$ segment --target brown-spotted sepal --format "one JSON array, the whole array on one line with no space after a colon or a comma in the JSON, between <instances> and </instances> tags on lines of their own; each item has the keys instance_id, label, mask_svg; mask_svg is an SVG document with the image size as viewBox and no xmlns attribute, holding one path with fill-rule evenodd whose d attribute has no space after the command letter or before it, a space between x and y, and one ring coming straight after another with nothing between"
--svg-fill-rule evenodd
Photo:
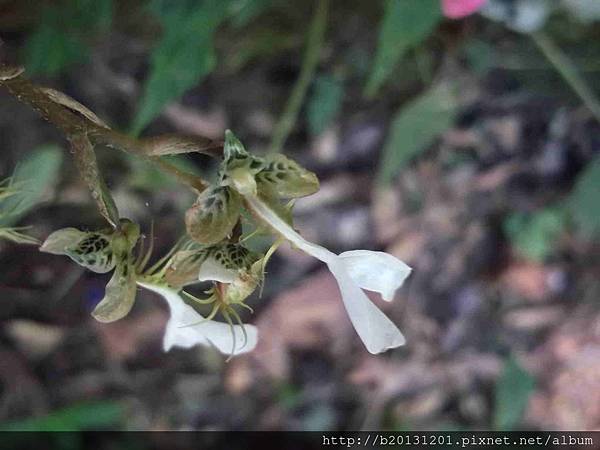
<instances>
[{"instance_id":1,"label":"brown-spotted sepal","mask_svg":"<svg viewBox=\"0 0 600 450\"><path fill-rule=\"evenodd\" d=\"M255 175L261 171L265 165L262 158L256 157L247 152L243 145L229 129L225 131L224 158L219 177L221 186L231 186L242 195L256 195L257 189Z\"/></svg>"},{"instance_id":2,"label":"brown-spotted sepal","mask_svg":"<svg viewBox=\"0 0 600 450\"><path fill-rule=\"evenodd\" d=\"M218 245L180 250L169 261L165 275L165 279L170 286L183 286L201 281L215 281L223 283L231 283L237 278L240 272L249 269L252 263L259 259L259 255L249 250L241 244L224 242Z\"/></svg>"},{"instance_id":3,"label":"brown-spotted sepal","mask_svg":"<svg viewBox=\"0 0 600 450\"><path fill-rule=\"evenodd\" d=\"M218 187L210 187L201 193L194 204L186 213L185 221L188 234L194 241L201 244L210 245L218 243L228 236L231 232L238 220L242 203L239 194L233 190L226 187L216 186Z\"/></svg>"},{"instance_id":4,"label":"brown-spotted sepal","mask_svg":"<svg viewBox=\"0 0 600 450\"><path fill-rule=\"evenodd\" d=\"M40 248L40 251L60 255L65 255L70 257L74 261L80 265L96 273L105 273L111 271L115 266L115 260L112 245L113 234L109 232L86 232L73 228L65 228L51 233Z\"/></svg>"},{"instance_id":5,"label":"brown-spotted sepal","mask_svg":"<svg viewBox=\"0 0 600 450\"><path fill-rule=\"evenodd\" d=\"M265 166L261 171L257 173L255 178L258 186L258 191L263 193L267 192L272 193L280 198L297 198L315 194L319 189L319 182L317 176L312 172L305 169L297 163L283 155L271 155L265 158Z\"/></svg>"},{"instance_id":6,"label":"brown-spotted sepal","mask_svg":"<svg viewBox=\"0 0 600 450\"><path fill-rule=\"evenodd\" d=\"M72 228L68 228L56 231L49 236L40 248L41 251L68 256L79 264L97 273L105 273L115 268L113 275L106 288L104 297L92 312L92 316L101 322L111 322L122 318L130 311L135 299L136 283L136 270L133 252L140 235L139 225L121 218L118 229L114 230L95 232L85 232Z\"/></svg>"}]
</instances>

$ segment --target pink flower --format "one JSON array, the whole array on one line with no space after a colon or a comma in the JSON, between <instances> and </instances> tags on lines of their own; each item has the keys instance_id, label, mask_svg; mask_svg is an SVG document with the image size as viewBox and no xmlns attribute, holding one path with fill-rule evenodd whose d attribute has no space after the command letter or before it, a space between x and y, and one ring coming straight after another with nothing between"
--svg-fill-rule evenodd
<instances>
[{"instance_id":1,"label":"pink flower","mask_svg":"<svg viewBox=\"0 0 600 450\"><path fill-rule=\"evenodd\" d=\"M474 13L480 9L484 4L487 0L442 0L442 9L445 16L449 18L456 19L462 18Z\"/></svg>"}]
</instances>

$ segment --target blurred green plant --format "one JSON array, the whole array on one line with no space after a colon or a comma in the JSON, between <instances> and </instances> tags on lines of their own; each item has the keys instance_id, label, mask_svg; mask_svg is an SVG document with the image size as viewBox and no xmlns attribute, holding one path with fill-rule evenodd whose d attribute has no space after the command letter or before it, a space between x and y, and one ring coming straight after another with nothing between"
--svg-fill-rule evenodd
<instances>
[{"instance_id":1,"label":"blurred green plant","mask_svg":"<svg viewBox=\"0 0 600 450\"><path fill-rule=\"evenodd\" d=\"M84 62L89 55L89 44L94 35L107 31L111 25L112 17L112 0L64 0L47 6L41 9L39 23L27 41L24 50L25 65L30 73L56 76L74 64Z\"/></svg>"},{"instance_id":2,"label":"blurred green plant","mask_svg":"<svg viewBox=\"0 0 600 450\"><path fill-rule=\"evenodd\" d=\"M105 429L109 428L114 429L119 426L123 418L123 408L119 403L112 401L97 401L78 404L56 410L44 416L25 419L0 425L0 431L77 431L101 429Z\"/></svg>"},{"instance_id":3,"label":"blurred green plant","mask_svg":"<svg viewBox=\"0 0 600 450\"><path fill-rule=\"evenodd\" d=\"M58 180L59 171L63 158L61 149L56 146L45 146L32 151L17 167L7 189L15 191L8 195L0 197L0 227L12 227L44 198Z\"/></svg>"},{"instance_id":4,"label":"blurred green plant","mask_svg":"<svg viewBox=\"0 0 600 450\"><path fill-rule=\"evenodd\" d=\"M378 177L379 184L388 185L393 178L410 160L429 147L438 136L452 125L456 116L458 109L450 86L441 84L432 87L401 109L392 120L390 131L383 149L383 153L380 163Z\"/></svg>"},{"instance_id":5,"label":"blurred green plant","mask_svg":"<svg viewBox=\"0 0 600 450\"><path fill-rule=\"evenodd\" d=\"M320 134L331 124L338 114L341 108L344 95L344 86L342 80L338 77L330 75L320 75L314 80L312 92L309 98L307 106L307 112L308 127L311 134L316 135Z\"/></svg>"},{"instance_id":6,"label":"blurred green plant","mask_svg":"<svg viewBox=\"0 0 600 450\"><path fill-rule=\"evenodd\" d=\"M371 73L365 89L366 96L371 98L375 96L380 87L392 74L397 64L407 52L425 39L438 24L442 17L439 0L422 0L418 1L394 0L387 0L383 19L380 27L378 45Z\"/></svg>"},{"instance_id":7,"label":"blurred green plant","mask_svg":"<svg viewBox=\"0 0 600 450\"><path fill-rule=\"evenodd\" d=\"M567 201L567 207L575 224L584 234L591 235L596 235L600 233L600 218L598 202L600 198L600 158L597 158L590 163L578 177L574 187Z\"/></svg>"},{"instance_id":8,"label":"blurred green plant","mask_svg":"<svg viewBox=\"0 0 600 450\"><path fill-rule=\"evenodd\" d=\"M167 103L178 98L195 85L213 70L216 64L216 59L213 41L216 29L227 17L231 4L231 0L206 0L198 2L188 0L177 2L166 0L153 0L150 5L150 10L160 22L163 29L161 38L152 52L150 59L150 74L145 83L137 114L132 124L132 133L136 135L158 115Z\"/></svg>"},{"instance_id":9,"label":"blurred green plant","mask_svg":"<svg viewBox=\"0 0 600 450\"><path fill-rule=\"evenodd\" d=\"M280 152L295 124L310 84L314 76L318 63L325 36L329 6L329 0L317 0L311 22L308 31L306 48L303 56L300 73L292 89L291 93L283 111L274 129L269 147L269 153L276 153Z\"/></svg>"},{"instance_id":10,"label":"blurred green plant","mask_svg":"<svg viewBox=\"0 0 600 450\"><path fill-rule=\"evenodd\" d=\"M536 261L543 262L552 252L558 239L564 228L566 221L566 216L564 208L558 207L548 207L534 213L530 214L518 212L510 214L504 221L504 230L512 244L516 249L526 257Z\"/></svg>"},{"instance_id":11,"label":"blurred green plant","mask_svg":"<svg viewBox=\"0 0 600 450\"><path fill-rule=\"evenodd\" d=\"M514 356L510 356L505 362L503 370L497 382L495 389L495 406L492 423L494 430L512 430L518 427L530 397L535 387L535 379L527 370L522 367Z\"/></svg>"},{"instance_id":12,"label":"blurred green plant","mask_svg":"<svg viewBox=\"0 0 600 450\"><path fill-rule=\"evenodd\" d=\"M155 192L179 186L178 179L171 174L163 172L150 162L125 154L124 157L127 161L131 170L127 179L127 185L132 187L150 192ZM197 166L188 158L183 155L162 156L162 160L167 161L174 167L189 174L200 176L206 175L201 173Z\"/></svg>"},{"instance_id":13,"label":"blurred green plant","mask_svg":"<svg viewBox=\"0 0 600 450\"><path fill-rule=\"evenodd\" d=\"M276 394L277 404L281 406L283 409L290 410L296 407L301 404L302 400L302 396L303 392L301 388L294 384L288 381L282 381L276 385Z\"/></svg>"},{"instance_id":14,"label":"blurred green plant","mask_svg":"<svg viewBox=\"0 0 600 450\"><path fill-rule=\"evenodd\" d=\"M233 3L232 8L232 15L231 24L237 28L241 28L249 24L253 20L270 8L273 4L275 0L238 0Z\"/></svg>"}]
</instances>

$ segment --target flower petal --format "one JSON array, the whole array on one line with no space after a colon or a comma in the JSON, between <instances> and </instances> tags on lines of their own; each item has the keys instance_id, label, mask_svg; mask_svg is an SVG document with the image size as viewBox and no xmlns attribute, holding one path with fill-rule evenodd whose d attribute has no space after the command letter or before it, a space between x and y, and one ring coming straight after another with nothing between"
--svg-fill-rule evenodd
<instances>
[{"instance_id":1,"label":"flower petal","mask_svg":"<svg viewBox=\"0 0 600 450\"><path fill-rule=\"evenodd\" d=\"M163 343L164 350L168 351L173 347L190 348L196 345L212 345L225 354L231 354L233 343L233 334L235 332L236 348L232 354L236 355L248 352L255 348L258 334L255 326L247 324L243 325L248 339L244 339L244 333L240 325L234 325L232 329L229 324L211 320L205 321L203 317L183 301L177 291L167 287L143 283L138 284L162 296L168 303L171 315L166 327Z\"/></svg>"},{"instance_id":2,"label":"flower petal","mask_svg":"<svg viewBox=\"0 0 600 450\"><path fill-rule=\"evenodd\" d=\"M442 0L442 9L445 16L451 18L456 19L464 17L474 13L480 9L484 4L487 0Z\"/></svg>"},{"instance_id":3,"label":"flower petal","mask_svg":"<svg viewBox=\"0 0 600 450\"><path fill-rule=\"evenodd\" d=\"M136 281L134 268L128 263L120 263L117 267L111 279L106 287L104 298L96 307L92 313L93 317L100 322L106 323L118 320L128 314L134 304L136 291Z\"/></svg>"},{"instance_id":4,"label":"flower petal","mask_svg":"<svg viewBox=\"0 0 600 450\"><path fill-rule=\"evenodd\" d=\"M385 301L392 301L396 290L402 285L405 280L410 274L411 268L399 259L385 252L364 250L354 250L345 252L339 255L348 273L355 283L363 289L380 293Z\"/></svg>"},{"instance_id":5,"label":"flower petal","mask_svg":"<svg viewBox=\"0 0 600 450\"><path fill-rule=\"evenodd\" d=\"M398 328L373 304L348 272L344 260L325 248L307 241L301 236L288 224L257 197L245 196L246 204L253 213L275 230L279 234L301 250L326 263L337 281L339 286L345 308L357 332L364 343L368 351L375 354L404 344L405 340Z\"/></svg>"},{"instance_id":6,"label":"flower petal","mask_svg":"<svg viewBox=\"0 0 600 450\"><path fill-rule=\"evenodd\" d=\"M223 283L231 283L236 279L238 272L237 270L226 268L222 263L217 261L214 257L210 256L201 264L198 276L198 281L215 281Z\"/></svg>"},{"instance_id":7,"label":"flower petal","mask_svg":"<svg viewBox=\"0 0 600 450\"><path fill-rule=\"evenodd\" d=\"M328 265L329 269L337 280L345 308L356 331L370 353L376 354L405 344L405 338L395 324L373 304L362 290L353 280L345 268L342 260L333 260Z\"/></svg>"},{"instance_id":8,"label":"flower petal","mask_svg":"<svg viewBox=\"0 0 600 450\"><path fill-rule=\"evenodd\" d=\"M326 263L337 258L337 255L323 247L308 241L299 234L283 219L276 213L263 201L257 197L253 196L245 196L246 203L252 213L254 214L277 233L304 252Z\"/></svg>"}]
</instances>

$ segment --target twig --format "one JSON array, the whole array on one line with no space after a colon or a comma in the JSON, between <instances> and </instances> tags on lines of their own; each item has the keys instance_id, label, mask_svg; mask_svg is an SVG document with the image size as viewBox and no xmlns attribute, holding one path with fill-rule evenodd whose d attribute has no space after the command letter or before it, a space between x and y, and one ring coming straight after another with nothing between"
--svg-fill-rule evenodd
<instances>
[{"instance_id":1,"label":"twig","mask_svg":"<svg viewBox=\"0 0 600 450\"><path fill-rule=\"evenodd\" d=\"M576 66L564 52L545 34L541 32L531 33L532 39L544 55L551 63L569 85L577 94L598 121L600 122L600 104L586 82L580 75Z\"/></svg>"},{"instance_id":2,"label":"twig","mask_svg":"<svg viewBox=\"0 0 600 450\"><path fill-rule=\"evenodd\" d=\"M307 91L317 66L326 28L329 0L317 0L317 4L308 33L308 40L305 54L304 55L300 74L295 84L281 117L277 123L275 128L269 149L269 153L276 153L280 152L282 147L287 139L295 123Z\"/></svg>"},{"instance_id":3,"label":"twig","mask_svg":"<svg viewBox=\"0 0 600 450\"><path fill-rule=\"evenodd\" d=\"M23 69L0 65L0 84L7 88L17 99L33 108L45 119L56 126L73 142L73 138L83 139L91 145L104 145L127 152L150 162L162 170L175 176L179 181L197 191L203 190L208 184L200 177L184 172L159 157L163 155L196 152L203 153L219 158L222 154L223 142L204 137L194 136L165 135L141 139L135 139L111 129L86 108L61 92L39 87L22 76ZM93 159L93 170L86 179L87 185L101 185L100 175L95 164L95 157L91 146L85 162L89 163ZM82 149L73 148L76 153ZM106 197L111 196L106 191ZM99 192L95 192L97 199Z\"/></svg>"}]
</instances>

